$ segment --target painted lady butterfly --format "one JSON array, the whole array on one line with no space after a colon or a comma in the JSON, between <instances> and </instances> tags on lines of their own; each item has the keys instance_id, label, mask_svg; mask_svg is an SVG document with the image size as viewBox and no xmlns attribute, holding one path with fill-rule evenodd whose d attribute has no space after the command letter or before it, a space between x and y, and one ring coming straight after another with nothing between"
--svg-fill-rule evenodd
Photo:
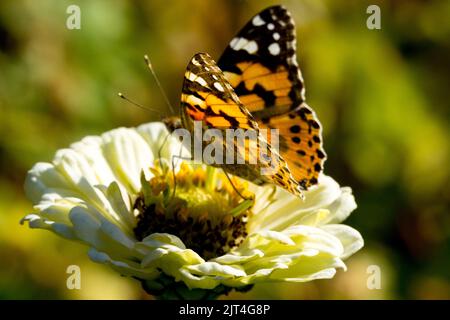
<instances>
[{"instance_id":1,"label":"painted lady butterfly","mask_svg":"<svg viewBox=\"0 0 450 320\"><path fill-rule=\"evenodd\" d=\"M204 53L196 54L189 63L185 75L181 100L181 119L172 117L164 120L170 131L182 127L192 132L195 121L201 121L204 129L214 128L219 130L238 129L254 130L258 136L255 142L248 141L242 146L235 144L231 146L236 153L245 156L245 164L213 164L227 172L260 185L270 183L277 185L296 195L302 196L302 191L317 183L326 157L322 144L321 126L313 110L306 105L303 80L296 59L296 43L294 23L288 11L282 6L273 6L262 11L251 19L230 43L216 64L210 56ZM250 161L259 155L262 144L266 145L266 141L259 133L261 128L279 129L279 153L267 143L265 161ZM261 169L273 165L275 170L269 175L261 175ZM218 141L226 145L225 141ZM271 141L270 135L267 141Z\"/></svg>"}]
</instances>

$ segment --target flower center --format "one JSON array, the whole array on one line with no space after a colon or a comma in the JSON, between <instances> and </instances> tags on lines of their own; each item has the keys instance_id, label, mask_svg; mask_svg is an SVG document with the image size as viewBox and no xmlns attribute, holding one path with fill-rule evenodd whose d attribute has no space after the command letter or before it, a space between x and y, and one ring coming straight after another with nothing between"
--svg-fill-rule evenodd
<instances>
[{"instance_id":1,"label":"flower center","mask_svg":"<svg viewBox=\"0 0 450 320\"><path fill-rule=\"evenodd\" d=\"M193 250L206 260L222 255L240 244L248 234L246 226L254 201L254 196L246 190L247 184L232 178L230 182L225 175L216 168L199 166L195 169L183 162L180 169L175 175L166 163L158 161L151 170L154 175L150 180L146 180L143 173L141 177L143 187L134 205L134 209L138 211L137 217L138 221L134 231L138 241L153 233L168 233L178 236L188 248Z\"/></svg>"}]
</instances>

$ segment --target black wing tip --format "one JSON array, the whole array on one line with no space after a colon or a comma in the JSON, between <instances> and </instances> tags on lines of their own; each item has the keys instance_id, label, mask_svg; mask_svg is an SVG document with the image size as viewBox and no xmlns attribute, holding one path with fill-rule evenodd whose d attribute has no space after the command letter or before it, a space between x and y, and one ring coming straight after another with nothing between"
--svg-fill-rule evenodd
<instances>
[{"instance_id":1,"label":"black wing tip","mask_svg":"<svg viewBox=\"0 0 450 320\"><path fill-rule=\"evenodd\" d=\"M219 67L217 62L206 52L199 52L192 56L192 57L189 61L187 68L187 70L191 70L200 69L204 68L206 66L210 68L211 68L210 72L215 73L221 72L221 70Z\"/></svg>"}]
</instances>

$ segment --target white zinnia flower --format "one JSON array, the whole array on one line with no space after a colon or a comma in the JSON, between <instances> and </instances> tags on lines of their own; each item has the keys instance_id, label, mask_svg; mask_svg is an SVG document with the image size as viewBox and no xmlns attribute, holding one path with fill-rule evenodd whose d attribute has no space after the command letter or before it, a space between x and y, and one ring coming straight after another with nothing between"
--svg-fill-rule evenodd
<instances>
[{"instance_id":1,"label":"white zinnia flower","mask_svg":"<svg viewBox=\"0 0 450 320\"><path fill-rule=\"evenodd\" d=\"M184 163L176 165L176 187L174 188L172 171L168 165L180 151L180 143L170 137L165 144L168 132L162 123L149 123L136 128L121 128L96 136L87 137L65 149L59 150L51 163L37 163L28 173L25 184L26 195L33 201L35 213L25 216L22 221L28 221L30 227L49 230L65 238L80 241L90 246L89 255L93 261L109 265L121 274L139 279L147 291L164 298L210 297L226 292L233 288L245 288L257 282L272 281L302 282L333 277L337 268L346 268L343 260L363 247L363 240L358 231L340 223L357 207L350 188L341 188L332 178L322 175L318 185L305 193L305 201L273 186L259 187L237 178L233 179L236 188L245 194L254 194L254 202L250 200L243 201L218 169Z\"/></svg>"}]
</instances>

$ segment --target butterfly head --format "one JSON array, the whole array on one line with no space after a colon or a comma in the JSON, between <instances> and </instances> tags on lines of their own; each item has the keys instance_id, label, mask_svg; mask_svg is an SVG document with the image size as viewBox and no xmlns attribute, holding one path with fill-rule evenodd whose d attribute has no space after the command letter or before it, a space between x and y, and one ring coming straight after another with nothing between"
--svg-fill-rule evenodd
<instances>
[{"instance_id":1,"label":"butterfly head","mask_svg":"<svg viewBox=\"0 0 450 320\"><path fill-rule=\"evenodd\" d=\"M178 117L173 116L162 119L162 121L170 132L172 133L173 132L177 129L183 128L181 120L179 117Z\"/></svg>"}]
</instances>

